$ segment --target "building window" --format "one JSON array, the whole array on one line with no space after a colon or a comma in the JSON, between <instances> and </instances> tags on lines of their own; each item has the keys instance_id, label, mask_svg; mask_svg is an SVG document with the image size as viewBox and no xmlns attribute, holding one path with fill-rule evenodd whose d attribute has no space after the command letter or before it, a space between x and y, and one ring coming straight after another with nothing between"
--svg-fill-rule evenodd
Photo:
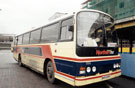
<instances>
[{"instance_id":1,"label":"building window","mask_svg":"<svg viewBox=\"0 0 135 88\"><path fill-rule=\"evenodd\" d=\"M124 2L122 2L119 4L119 8L124 8Z\"/></svg>"},{"instance_id":2,"label":"building window","mask_svg":"<svg viewBox=\"0 0 135 88\"><path fill-rule=\"evenodd\" d=\"M107 14L109 12L108 8L106 8L105 11Z\"/></svg>"}]
</instances>

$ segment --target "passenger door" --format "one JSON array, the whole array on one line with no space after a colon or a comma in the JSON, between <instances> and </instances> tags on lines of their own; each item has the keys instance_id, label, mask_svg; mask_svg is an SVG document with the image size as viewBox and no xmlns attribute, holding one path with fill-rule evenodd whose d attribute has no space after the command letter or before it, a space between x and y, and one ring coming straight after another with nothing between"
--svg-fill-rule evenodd
<instances>
[{"instance_id":1,"label":"passenger door","mask_svg":"<svg viewBox=\"0 0 135 88\"><path fill-rule=\"evenodd\" d=\"M55 56L70 57L75 57L73 55L75 54L73 54L75 51L75 47L74 36L73 38L74 34L74 30L73 21L73 17L69 17L71 18L68 18L64 20L61 22L60 31L59 41L58 42L54 44L54 48L51 49L55 49L53 51L53 55Z\"/></svg>"}]
</instances>

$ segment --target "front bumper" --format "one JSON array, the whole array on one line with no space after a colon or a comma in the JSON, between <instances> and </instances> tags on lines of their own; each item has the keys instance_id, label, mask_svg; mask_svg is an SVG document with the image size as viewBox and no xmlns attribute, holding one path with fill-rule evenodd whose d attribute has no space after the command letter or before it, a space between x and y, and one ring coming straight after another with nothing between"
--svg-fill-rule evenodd
<instances>
[{"instance_id":1,"label":"front bumper","mask_svg":"<svg viewBox=\"0 0 135 88\"><path fill-rule=\"evenodd\" d=\"M109 73L99 74L94 75L96 76L92 76L84 77L85 76L81 77L76 77L75 79L74 86L81 86L90 84L103 81L106 80L107 80L117 77L121 75L121 70L117 70L115 71L111 72L113 71L109 71Z\"/></svg>"}]
</instances>

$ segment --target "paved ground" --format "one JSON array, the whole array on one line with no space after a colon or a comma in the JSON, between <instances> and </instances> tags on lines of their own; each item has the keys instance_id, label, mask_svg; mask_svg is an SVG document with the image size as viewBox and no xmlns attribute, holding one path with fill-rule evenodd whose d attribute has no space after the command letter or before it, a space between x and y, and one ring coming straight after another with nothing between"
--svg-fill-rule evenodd
<instances>
[{"instance_id":1,"label":"paved ground","mask_svg":"<svg viewBox=\"0 0 135 88\"><path fill-rule=\"evenodd\" d=\"M24 67L19 67L17 63L13 58L12 53L11 54L10 50L0 50L0 88L77 88L75 87L73 87L63 82L59 81L58 82L58 83L54 85L55 84L52 84L48 83L47 79L43 76L33 71L28 68ZM79 88L135 88L135 79L130 78L126 77L122 77L124 76L120 77L107 81L93 84L81 87L77 87Z\"/></svg>"}]
</instances>

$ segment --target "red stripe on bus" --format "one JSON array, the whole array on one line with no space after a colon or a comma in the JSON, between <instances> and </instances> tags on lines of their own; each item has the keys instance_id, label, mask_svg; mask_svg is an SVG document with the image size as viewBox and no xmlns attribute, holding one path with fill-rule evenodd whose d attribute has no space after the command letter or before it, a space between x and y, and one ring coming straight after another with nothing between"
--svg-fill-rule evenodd
<instances>
[{"instance_id":1,"label":"red stripe on bus","mask_svg":"<svg viewBox=\"0 0 135 88\"><path fill-rule=\"evenodd\" d=\"M104 75L94 77L82 79L76 79L74 80L81 81L93 79L100 78L104 76L117 74L122 72L120 71L112 73L111 73Z\"/></svg>"},{"instance_id":2,"label":"red stripe on bus","mask_svg":"<svg viewBox=\"0 0 135 88\"><path fill-rule=\"evenodd\" d=\"M107 73L109 74L99 76L87 78L82 79L78 79L70 75L60 72L56 71L58 72L55 72L61 75L65 76L74 80L81 81L93 79L100 78L104 76L117 74L122 72L120 71L111 73Z\"/></svg>"},{"instance_id":3,"label":"red stripe on bus","mask_svg":"<svg viewBox=\"0 0 135 88\"><path fill-rule=\"evenodd\" d=\"M58 71L55 72L61 75L65 76L72 79L74 79L76 78L72 76Z\"/></svg>"},{"instance_id":4,"label":"red stripe on bus","mask_svg":"<svg viewBox=\"0 0 135 88\"><path fill-rule=\"evenodd\" d=\"M106 57L96 58L92 58L84 59L82 58L80 59L67 57L55 56L52 57L62 59L68 60L79 61L92 61L105 60L118 59L120 59L120 56L110 57Z\"/></svg>"}]
</instances>

